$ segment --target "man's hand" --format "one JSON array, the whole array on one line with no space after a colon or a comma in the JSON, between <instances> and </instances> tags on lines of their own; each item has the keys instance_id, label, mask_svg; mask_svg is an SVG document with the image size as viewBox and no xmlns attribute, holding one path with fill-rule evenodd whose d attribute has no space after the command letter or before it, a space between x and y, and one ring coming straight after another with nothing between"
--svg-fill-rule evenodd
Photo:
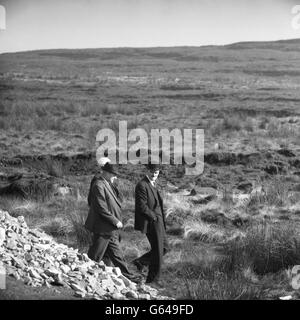
<instances>
[{"instance_id":1,"label":"man's hand","mask_svg":"<svg viewBox=\"0 0 300 320\"><path fill-rule=\"evenodd\" d=\"M156 215L152 220L152 222L156 222L158 219L158 217Z\"/></svg>"},{"instance_id":2,"label":"man's hand","mask_svg":"<svg viewBox=\"0 0 300 320\"><path fill-rule=\"evenodd\" d=\"M118 221L118 223L116 225L118 229L124 228L123 227L123 225L121 221Z\"/></svg>"}]
</instances>

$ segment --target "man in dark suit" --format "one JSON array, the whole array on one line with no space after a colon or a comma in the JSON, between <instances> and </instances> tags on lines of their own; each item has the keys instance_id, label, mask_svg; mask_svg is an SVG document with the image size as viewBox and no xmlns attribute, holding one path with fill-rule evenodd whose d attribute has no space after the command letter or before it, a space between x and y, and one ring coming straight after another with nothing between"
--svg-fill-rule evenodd
<instances>
[{"instance_id":1,"label":"man in dark suit","mask_svg":"<svg viewBox=\"0 0 300 320\"><path fill-rule=\"evenodd\" d=\"M93 242L88 251L89 258L98 262L102 260L105 257L111 261L116 267L119 267L123 275L132 280L137 280L136 276L129 271L124 260L122 253L119 247L119 230L123 227L121 215L121 203L114 187L114 181L117 177L117 173L115 168L111 163L106 163L102 168L102 174L96 174L91 182L88 198L89 210L88 216L84 226L93 233Z\"/></svg>"},{"instance_id":2,"label":"man in dark suit","mask_svg":"<svg viewBox=\"0 0 300 320\"><path fill-rule=\"evenodd\" d=\"M146 281L146 283L161 285L159 281L163 260L163 255L170 250L167 240L166 233L165 215L163 207L163 200L159 192L156 187L155 182L158 177L160 169L158 165L153 164L149 164L146 176L136 185L135 192L135 229L145 233L151 246L151 250L133 261L138 270L142 271L144 266L149 265L149 269Z\"/></svg>"}]
</instances>

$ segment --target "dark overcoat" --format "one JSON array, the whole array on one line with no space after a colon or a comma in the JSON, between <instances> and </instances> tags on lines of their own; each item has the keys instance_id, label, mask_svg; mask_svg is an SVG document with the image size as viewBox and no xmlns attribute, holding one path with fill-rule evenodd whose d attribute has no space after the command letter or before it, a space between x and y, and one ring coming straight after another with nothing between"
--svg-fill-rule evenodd
<instances>
[{"instance_id":1,"label":"dark overcoat","mask_svg":"<svg viewBox=\"0 0 300 320\"><path fill-rule=\"evenodd\" d=\"M104 178L99 175L95 175L91 182L88 198L89 210L87 218L85 223L85 227L90 231L97 234L106 235L111 235L113 231L118 229L116 225L121 219L121 204L119 199L108 182Z\"/></svg>"},{"instance_id":2,"label":"dark overcoat","mask_svg":"<svg viewBox=\"0 0 300 320\"><path fill-rule=\"evenodd\" d=\"M155 220L157 215L160 214L160 209L163 219L164 226L166 229L165 219L165 215L163 207L163 200L158 190L156 191L150 182L146 175L136 186L135 191L135 230L139 230L143 233L147 233L149 230L150 224Z\"/></svg>"}]
</instances>

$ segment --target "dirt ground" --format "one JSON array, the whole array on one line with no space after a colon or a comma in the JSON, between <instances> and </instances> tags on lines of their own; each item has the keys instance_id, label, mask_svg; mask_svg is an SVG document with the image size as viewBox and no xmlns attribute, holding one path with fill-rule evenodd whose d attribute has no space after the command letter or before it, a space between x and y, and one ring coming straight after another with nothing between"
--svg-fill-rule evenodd
<instances>
[{"instance_id":1,"label":"dirt ground","mask_svg":"<svg viewBox=\"0 0 300 320\"><path fill-rule=\"evenodd\" d=\"M73 290L63 287L34 287L26 286L21 280L17 280L11 277L6 277L6 289L0 290L0 300L74 300L79 298L74 297L74 293Z\"/></svg>"}]
</instances>

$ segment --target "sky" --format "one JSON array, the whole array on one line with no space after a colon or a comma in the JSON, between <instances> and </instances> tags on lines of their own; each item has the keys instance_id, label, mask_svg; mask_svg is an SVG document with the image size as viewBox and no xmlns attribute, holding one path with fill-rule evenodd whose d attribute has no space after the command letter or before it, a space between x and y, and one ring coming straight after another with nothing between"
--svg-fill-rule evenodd
<instances>
[{"instance_id":1,"label":"sky","mask_svg":"<svg viewBox=\"0 0 300 320\"><path fill-rule=\"evenodd\" d=\"M0 53L41 49L64 48L136 47L183 46L220 45L242 41L269 41L283 39L300 38L300 29L292 28L292 21L295 16L292 12L292 8L296 5L300 5L300 0L0 0ZM5 8L5 30L3 26L3 8Z\"/></svg>"}]
</instances>

